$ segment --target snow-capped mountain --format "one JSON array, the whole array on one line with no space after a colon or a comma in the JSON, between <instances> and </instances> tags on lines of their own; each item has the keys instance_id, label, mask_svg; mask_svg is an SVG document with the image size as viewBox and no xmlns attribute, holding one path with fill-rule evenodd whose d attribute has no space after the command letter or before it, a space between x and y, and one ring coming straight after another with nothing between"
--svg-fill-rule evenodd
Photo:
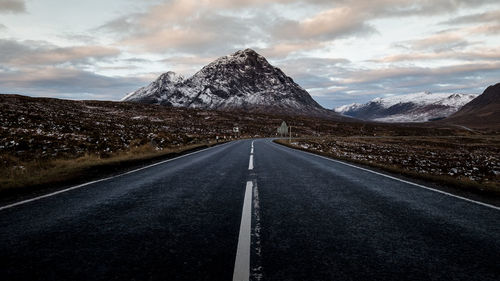
<instances>
[{"instance_id":1,"label":"snow-capped mountain","mask_svg":"<svg viewBox=\"0 0 500 281\"><path fill-rule=\"evenodd\" d=\"M186 79L171 72L164 73L155 81L149 85L127 95L121 101L129 101L167 105L171 106L207 109L239 109L263 112L272 112L314 115L340 116L333 111L322 108L307 92L279 69L273 66L262 56L250 49L237 51L233 54L222 57L207 65L191 77Z\"/></svg>"},{"instance_id":2,"label":"snow-capped mountain","mask_svg":"<svg viewBox=\"0 0 500 281\"><path fill-rule=\"evenodd\" d=\"M440 119L444 118L456 112L463 106L475 98L477 94L466 94L456 93L452 94L446 93L436 93L425 92L419 93L386 97L382 98L376 98L365 104L361 104L355 103L335 108L335 111L344 115L361 119L385 122L423 122Z\"/></svg>"}]
</instances>

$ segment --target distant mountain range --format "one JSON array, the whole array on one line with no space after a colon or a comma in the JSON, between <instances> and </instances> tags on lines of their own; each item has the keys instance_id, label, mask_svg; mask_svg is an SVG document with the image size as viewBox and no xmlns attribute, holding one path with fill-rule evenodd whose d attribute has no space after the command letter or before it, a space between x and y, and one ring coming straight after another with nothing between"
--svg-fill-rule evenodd
<instances>
[{"instance_id":1,"label":"distant mountain range","mask_svg":"<svg viewBox=\"0 0 500 281\"><path fill-rule=\"evenodd\" d=\"M259 113L270 113L324 117L338 121L359 119L382 122L424 122L445 119L470 124L474 122L489 122L489 120L499 120L499 84L489 87L483 95L457 93L449 94L427 92L378 98L364 104L355 103L338 107L333 110L325 109L314 100L306 90L301 87L278 68L273 66L262 56L251 49L245 49L220 58L207 65L188 79L170 71L161 75L153 82L125 96L123 101L179 107L220 110L241 110Z\"/></svg>"},{"instance_id":2,"label":"distant mountain range","mask_svg":"<svg viewBox=\"0 0 500 281\"><path fill-rule=\"evenodd\" d=\"M317 116L326 116L338 119L345 119L332 110L325 109L314 100L307 91L294 82L292 78L288 77L278 68L273 66L262 56L251 49L237 51L230 55L222 57L207 65L187 79L172 72L165 73L146 87L141 88L125 96L121 101L127 101L156 104L179 107L225 110L245 110L264 113L297 114Z\"/></svg>"},{"instance_id":3,"label":"distant mountain range","mask_svg":"<svg viewBox=\"0 0 500 281\"><path fill-rule=\"evenodd\" d=\"M500 83L497 83L486 88L484 92L476 98L464 106L458 111L444 120L442 121L454 124L473 127L479 127L500 128Z\"/></svg>"},{"instance_id":4,"label":"distant mountain range","mask_svg":"<svg viewBox=\"0 0 500 281\"><path fill-rule=\"evenodd\" d=\"M374 99L368 103L362 104L355 103L335 108L335 111L343 115L365 120L384 122L423 122L443 119L456 112L463 106L478 96L474 94L462 94L458 93L452 94L448 94L424 92L412 94L394 96Z\"/></svg>"}]
</instances>

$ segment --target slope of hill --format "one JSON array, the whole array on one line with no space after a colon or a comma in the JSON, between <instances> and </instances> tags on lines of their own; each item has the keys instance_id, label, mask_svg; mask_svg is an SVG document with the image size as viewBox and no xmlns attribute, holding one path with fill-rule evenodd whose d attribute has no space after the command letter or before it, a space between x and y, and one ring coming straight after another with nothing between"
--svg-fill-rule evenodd
<instances>
[{"instance_id":1,"label":"slope of hill","mask_svg":"<svg viewBox=\"0 0 500 281\"><path fill-rule=\"evenodd\" d=\"M356 104L356 103L335 108L335 111L344 115L366 120L370 120L384 122L424 122L444 118L456 112L464 105L476 97L476 95L468 94L435 94L426 92L422 93L411 94L381 98L377 98L365 104Z\"/></svg>"},{"instance_id":2,"label":"slope of hill","mask_svg":"<svg viewBox=\"0 0 500 281\"><path fill-rule=\"evenodd\" d=\"M457 112L444 120L442 121L444 122L467 126L474 127L489 128L500 128L500 83L490 86L480 95L465 105Z\"/></svg>"},{"instance_id":3,"label":"slope of hill","mask_svg":"<svg viewBox=\"0 0 500 281\"><path fill-rule=\"evenodd\" d=\"M254 112L295 114L320 116L324 115L341 119L340 115L332 111L323 108L301 87L279 69L273 66L262 56L250 49L237 51L233 54L222 57L207 65L191 77L186 79L171 72L164 73L149 85L127 95L121 101L129 101L165 105L177 107L183 107L205 109L230 110L250 110Z\"/></svg>"}]
</instances>

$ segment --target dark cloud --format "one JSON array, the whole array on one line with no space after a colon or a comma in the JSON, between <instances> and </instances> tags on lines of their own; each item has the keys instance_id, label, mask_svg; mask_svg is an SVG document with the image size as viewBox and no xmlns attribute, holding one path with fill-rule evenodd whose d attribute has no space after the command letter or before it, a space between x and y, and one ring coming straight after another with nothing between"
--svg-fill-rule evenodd
<instances>
[{"instance_id":1,"label":"dark cloud","mask_svg":"<svg viewBox=\"0 0 500 281\"><path fill-rule=\"evenodd\" d=\"M468 15L457 17L447 21L441 23L441 24L450 25L462 24L481 23L496 22L500 22L500 10L493 10L495 11L490 11Z\"/></svg>"},{"instance_id":2,"label":"dark cloud","mask_svg":"<svg viewBox=\"0 0 500 281\"><path fill-rule=\"evenodd\" d=\"M0 73L0 93L10 93L25 94L37 96L47 96L76 99L90 98L110 100L120 100L125 94L145 85L147 82L139 78L121 77L110 77L76 69L48 67L46 69L34 70L27 72L21 71L6 73Z\"/></svg>"},{"instance_id":3,"label":"dark cloud","mask_svg":"<svg viewBox=\"0 0 500 281\"><path fill-rule=\"evenodd\" d=\"M500 60L500 49L479 48L479 49L472 51L458 51L450 50L439 52L413 52L401 54L397 54L389 56L376 60L372 60L372 62L385 63L403 62L408 61L439 60L452 60L458 58L465 61L492 60Z\"/></svg>"},{"instance_id":4,"label":"dark cloud","mask_svg":"<svg viewBox=\"0 0 500 281\"><path fill-rule=\"evenodd\" d=\"M35 52L29 47L32 45L39 45L40 48L46 44L36 41L25 41L25 45L21 43L16 40L0 39L0 63L5 64L11 60L15 58L21 57L25 54Z\"/></svg>"},{"instance_id":5,"label":"dark cloud","mask_svg":"<svg viewBox=\"0 0 500 281\"><path fill-rule=\"evenodd\" d=\"M378 32L365 21L368 20L354 10L341 8L342 9L334 9L323 12L313 17L301 21L285 20L278 22L273 27L272 33L273 37L281 41L287 41L298 42L310 40L319 40L319 41L336 39L361 35L372 34Z\"/></svg>"},{"instance_id":6,"label":"dark cloud","mask_svg":"<svg viewBox=\"0 0 500 281\"><path fill-rule=\"evenodd\" d=\"M307 89L320 88L327 88L335 84L333 83L331 78L339 77L340 74L346 71L350 64L350 61L342 58L334 59L336 58L298 58L294 59L289 59L278 61L276 61L276 65L282 69L286 74L292 77L298 84Z\"/></svg>"},{"instance_id":7,"label":"dark cloud","mask_svg":"<svg viewBox=\"0 0 500 281\"><path fill-rule=\"evenodd\" d=\"M26 11L25 2L26 1L20 0L0 0L0 13L21 13Z\"/></svg>"},{"instance_id":8,"label":"dark cloud","mask_svg":"<svg viewBox=\"0 0 500 281\"><path fill-rule=\"evenodd\" d=\"M437 52L448 51L452 49L462 49L473 44L468 40L467 40L463 34L456 33L452 32L446 32L444 33L437 33L433 35L423 38L415 40L400 42L400 45L404 46L405 49L418 50L420 51L425 50L431 50Z\"/></svg>"},{"instance_id":9,"label":"dark cloud","mask_svg":"<svg viewBox=\"0 0 500 281\"><path fill-rule=\"evenodd\" d=\"M429 16L457 11L458 9L475 8L489 4L498 4L497 0L382 0L378 1L362 0L360 1L354 1L354 3L371 7L372 11L369 12L376 12L377 15L382 17L387 16Z\"/></svg>"},{"instance_id":10,"label":"dark cloud","mask_svg":"<svg viewBox=\"0 0 500 281\"><path fill-rule=\"evenodd\" d=\"M95 66L96 62L115 57L121 53L116 49L98 46L59 47L44 41L23 41L0 39L0 64L3 68L0 72L0 92L71 98L79 98L85 96L95 98L100 95L109 99L118 99L124 92L132 90L146 83L140 79L135 78L105 77L82 69L88 66Z\"/></svg>"},{"instance_id":11,"label":"dark cloud","mask_svg":"<svg viewBox=\"0 0 500 281\"><path fill-rule=\"evenodd\" d=\"M131 15L123 16L119 17L95 28L93 31L100 31L109 32L115 34L119 38L123 38L139 32L139 23L133 21L141 16L141 14L129 14Z\"/></svg>"},{"instance_id":12,"label":"dark cloud","mask_svg":"<svg viewBox=\"0 0 500 281\"><path fill-rule=\"evenodd\" d=\"M59 47L44 41L21 41L4 39L0 39L0 62L14 68L30 65L46 65L63 64L63 63L76 65L81 64L91 64L98 60L118 56L121 52L117 49L108 47L96 46L87 46Z\"/></svg>"}]
</instances>

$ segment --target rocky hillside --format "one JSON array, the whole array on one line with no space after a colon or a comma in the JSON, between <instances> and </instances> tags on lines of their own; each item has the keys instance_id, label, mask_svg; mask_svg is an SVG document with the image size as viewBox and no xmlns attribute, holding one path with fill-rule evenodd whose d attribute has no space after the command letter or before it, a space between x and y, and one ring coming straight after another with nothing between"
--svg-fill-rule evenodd
<instances>
[{"instance_id":1,"label":"rocky hillside","mask_svg":"<svg viewBox=\"0 0 500 281\"><path fill-rule=\"evenodd\" d=\"M168 72L163 74L149 85L127 95L123 100L144 103L158 104L179 107L224 110L244 110L264 113L269 112L278 113L336 117L340 119L339 115L332 111L323 108L301 87L279 69L273 66L262 56L250 49L246 49L227 56L222 57L207 65L191 77L186 79L172 72Z\"/></svg>"},{"instance_id":2,"label":"rocky hillside","mask_svg":"<svg viewBox=\"0 0 500 281\"><path fill-rule=\"evenodd\" d=\"M487 127L496 128L500 127L500 83L490 86L480 95L465 105L457 112L444 120L442 121L473 127Z\"/></svg>"},{"instance_id":3,"label":"rocky hillside","mask_svg":"<svg viewBox=\"0 0 500 281\"><path fill-rule=\"evenodd\" d=\"M410 94L381 98L377 98L365 104L353 104L337 107L335 111L344 115L366 120L370 120L384 122L425 122L444 118L458 111L463 106L475 98L478 95L468 94L436 94L426 92L422 93Z\"/></svg>"}]
</instances>

